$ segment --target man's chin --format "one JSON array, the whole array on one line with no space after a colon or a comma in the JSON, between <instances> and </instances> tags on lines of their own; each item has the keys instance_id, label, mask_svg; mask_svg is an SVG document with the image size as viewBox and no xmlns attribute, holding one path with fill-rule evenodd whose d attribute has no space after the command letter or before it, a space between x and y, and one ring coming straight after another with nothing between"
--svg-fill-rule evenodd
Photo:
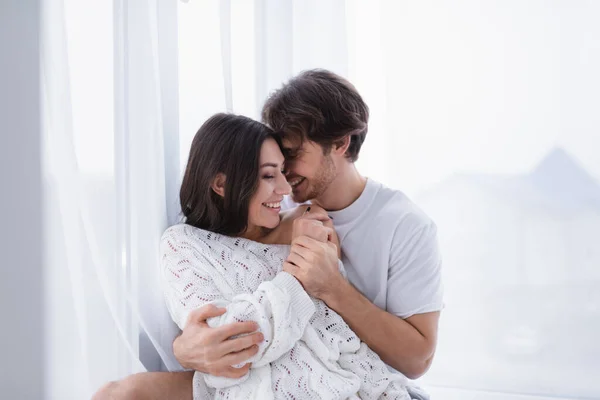
<instances>
[{"instance_id":1,"label":"man's chin","mask_svg":"<svg viewBox=\"0 0 600 400\"><path fill-rule=\"evenodd\" d=\"M299 204L307 202L309 200L305 194L301 193L295 194L297 193L292 193L290 197L294 202Z\"/></svg>"}]
</instances>

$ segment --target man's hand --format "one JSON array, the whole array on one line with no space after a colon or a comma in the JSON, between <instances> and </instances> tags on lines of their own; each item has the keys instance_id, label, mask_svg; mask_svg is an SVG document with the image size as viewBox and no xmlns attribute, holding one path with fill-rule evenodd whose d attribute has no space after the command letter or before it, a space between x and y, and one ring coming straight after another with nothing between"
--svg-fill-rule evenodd
<instances>
[{"instance_id":1,"label":"man's hand","mask_svg":"<svg viewBox=\"0 0 600 400\"><path fill-rule=\"evenodd\" d=\"M220 316L227 311L223 308L218 308L210 304L191 312L186 325L181 335L174 341L173 348L175 356L182 366L187 369L192 369L215 376L234 378L240 378L247 373L251 365L249 363L240 368L235 368L231 366L243 363L258 353L258 343L262 342L264 338L261 332L256 332L258 325L252 321L235 323L211 329L206 322L208 318ZM245 334L245 336L230 339L231 337Z\"/></svg>"},{"instance_id":2,"label":"man's hand","mask_svg":"<svg viewBox=\"0 0 600 400\"><path fill-rule=\"evenodd\" d=\"M295 276L310 295L323 300L335 290L344 279L339 270L338 261L338 247L330 241L325 242L319 241L307 236L299 236L293 240L290 254L283 266L283 270Z\"/></svg>"},{"instance_id":3,"label":"man's hand","mask_svg":"<svg viewBox=\"0 0 600 400\"><path fill-rule=\"evenodd\" d=\"M306 236L321 242L331 241L337 248L338 257L341 258L341 249L338 237L331 220L324 209L313 205L305 209L301 216L297 217L293 222L292 237L291 243L297 238L301 236Z\"/></svg>"}]
</instances>

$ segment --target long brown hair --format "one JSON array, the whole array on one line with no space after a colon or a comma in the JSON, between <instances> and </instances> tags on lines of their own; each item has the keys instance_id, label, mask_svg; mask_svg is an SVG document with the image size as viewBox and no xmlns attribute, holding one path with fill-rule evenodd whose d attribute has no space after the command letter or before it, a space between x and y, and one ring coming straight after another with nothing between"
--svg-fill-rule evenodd
<instances>
[{"instance_id":1,"label":"long brown hair","mask_svg":"<svg viewBox=\"0 0 600 400\"><path fill-rule=\"evenodd\" d=\"M273 135L273 131L263 124L243 116L220 113L209 118L200 128L193 139L187 165L180 192L180 201L185 223L203 229L230 236L241 235L247 228L250 199L257 189L259 180L259 164L261 148L266 139L273 138L280 144L280 140ZM212 184L219 173L225 174L225 192L223 197L214 192Z\"/></svg>"}]
</instances>

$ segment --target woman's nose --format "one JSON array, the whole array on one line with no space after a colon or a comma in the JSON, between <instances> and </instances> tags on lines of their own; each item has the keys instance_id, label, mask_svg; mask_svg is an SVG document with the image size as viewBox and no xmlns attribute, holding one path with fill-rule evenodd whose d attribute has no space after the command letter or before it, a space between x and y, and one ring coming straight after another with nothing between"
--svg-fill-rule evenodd
<instances>
[{"instance_id":1,"label":"woman's nose","mask_svg":"<svg viewBox=\"0 0 600 400\"><path fill-rule=\"evenodd\" d=\"M287 181L286 177L282 174L279 178L278 180L278 184L276 188L276 192L281 195L287 195L291 193L291 187Z\"/></svg>"}]
</instances>

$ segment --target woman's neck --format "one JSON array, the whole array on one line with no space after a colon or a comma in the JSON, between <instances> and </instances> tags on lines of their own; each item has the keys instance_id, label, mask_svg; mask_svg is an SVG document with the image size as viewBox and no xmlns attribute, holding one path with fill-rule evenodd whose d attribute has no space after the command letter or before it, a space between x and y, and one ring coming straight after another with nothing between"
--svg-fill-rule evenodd
<instances>
[{"instance_id":1,"label":"woman's neck","mask_svg":"<svg viewBox=\"0 0 600 400\"><path fill-rule=\"evenodd\" d=\"M291 238L291 233L292 225L284 219L276 228L269 228L254 226L248 228L241 236L246 239L265 244L290 244Z\"/></svg>"},{"instance_id":2,"label":"woman's neck","mask_svg":"<svg viewBox=\"0 0 600 400\"><path fill-rule=\"evenodd\" d=\"M246 239L258 242L262 242L262 238L266 235L264 231L265 228L260 227L256 226L248 226L248 227L240 236Z\"/></svg>"}]
</instances>

